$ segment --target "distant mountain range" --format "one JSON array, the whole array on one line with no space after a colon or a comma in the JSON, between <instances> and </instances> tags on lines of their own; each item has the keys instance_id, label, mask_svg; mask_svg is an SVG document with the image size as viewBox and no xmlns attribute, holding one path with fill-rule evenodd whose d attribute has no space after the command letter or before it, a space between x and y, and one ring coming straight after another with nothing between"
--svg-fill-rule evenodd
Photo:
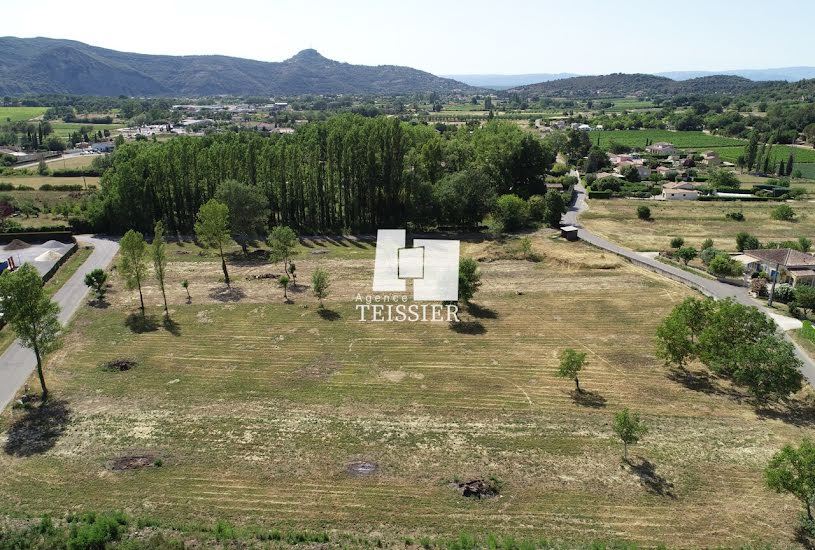
<instances>
[{"instance_id":1,"label":"distant mountain range","mask_svg":"<svg viewBox=\"0 0 815 550\"><path fill-rule=\"evenodd\" d=\"M815 78L815 67L786 67L782 68L756 69L713 71L674 71L657 73L658 76L664 76L676 80L684 80L706 76L719 75L739 76L745 78L755 81L783 81L794 82L805 79L810 79Z\"/></svg>"},{"instance_id":2,"label":"distant mountain range","mask_svg":"<svg viewBox=\"0 0 815 550\"><path fill-rule=\"evenodd\" d=\"M770 83L761 83L737 76L707 76L680 81L673 80L666 77L647 74L634 74L614 73L614 74L594 76L581 76L527 85L513 88L515 91L553 97L571 97L580 98L603 97L615 97L635 95L728 94L739 94Z\"/></svg>"},{"instance_id":3,"label":"distant mountain range","mask_svg":"<svg viewBox=\"0 0 815 550\"><path fill-rule=\"evenodd\" d=\"M91 46L80 42L61 39L1 37L0 45L0 95L16 95L30 93L63 93L108 96L122 95L137 96L286 95L313 93L338 94L389 94L434 91L442 92L471 89L466 84L411 68L391 65L373 66L353 65L327 59L311 48L281 62L265 62L217 55L189 56L149 55L123 52Z\"/></svg>"},{"instance_id":4,"label":"distant mountain range","mask_svg":"<svg viewBox=\"0 0 815 550\"><path fill-rule=\"evenodd\" d=\"M579 75L572 73L533 73L529 74L474 74L442 75L443 77L456 80L472 86L495 89L508 88L530 84L574 77Z\"/></svg>"},{"instance_id":5,"label":"distant mountain range","mask_svg":"<svg viewBox=\"0 0 815 550\"><path fill-rule=\"evenodd\" d=\"M810 79L815 78L815 67L783 67L785 68L753 69L714 71L674 71L657 73L653 76L660 76L680 81L708 76L737 76L756 81L783 81L794 82L804 79ZM499 89L504 89L581 76L573 73L533 73L529 74L472 74L442 75L448 78L454 79L472 86Z\"/></svg>"}]
</instances>

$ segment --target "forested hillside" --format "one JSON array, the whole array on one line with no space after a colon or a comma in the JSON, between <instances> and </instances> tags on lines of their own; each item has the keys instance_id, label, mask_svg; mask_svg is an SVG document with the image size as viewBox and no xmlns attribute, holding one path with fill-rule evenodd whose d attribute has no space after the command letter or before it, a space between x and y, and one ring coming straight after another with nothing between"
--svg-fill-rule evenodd
<instances>
[{"instance_id":1,"label":"forested hillside","mask_svg":"<svg viewBox=\"0 0 815 550\"><path fill-rule=\"evenodd\" d=\"M695 94L701 95L712 94L736 94L772 84L755 82L742 77L721 75L707 76L680 81L676 81L665 77L646 74L634 74L614 73L614 74L594 76L581 76L533 84L516 88L514 91L537 94L552 97L572 97L579 98L602 97L617 97L635 95L672 95Z\"/></svg>"},{"instance_id":2,"label":"forested hillside","mask_svg":"<svg viewBox=\"0 0 815 550\"><path fill-rule=\"evenodd\" d=\"M45 38L25 38L5 37L0 39L0 94L15 95L30 93L65 93L91 95L165 96L252 95L325 93L329 94L352 93L406 93L420 91L447 91L471 88L465 84L411 68L391 65L372 66L354 65L327 59L314 50L305 50L283 62L267 62L223 56L185 56L151 55L121 52L92 46L80 42Z\"/></svg>"},{"instance_id":3,"label":"forested hillside","mask_svg":"<svg viewBox=\"0 0 815 550\"><path fill-rule=\"evenodd\" d=\"M229 178L261 188L268 201L271 224L285 224L307 231L372 231L379 227L397 227L409 222L420 228L445 223L469 228L481 222L497 195L511 192L522 197L544 193L543 175L554 164L554 152L538 138L512 124L493 122L479 129L464 127L440 133L428 126L406 124L393 118L341 115L324 122L310 124L291 135L264 137L252 132L229 133L200 138L181 137L165 142L134 142L118 147L112 158L112 165L105 174L99 200L87 207L90 224L118 233L131 228L149 231L156 220L163 220L172 231L191 232L198 208L214 195L219 184Z\"/></svg>"}]
</instances>

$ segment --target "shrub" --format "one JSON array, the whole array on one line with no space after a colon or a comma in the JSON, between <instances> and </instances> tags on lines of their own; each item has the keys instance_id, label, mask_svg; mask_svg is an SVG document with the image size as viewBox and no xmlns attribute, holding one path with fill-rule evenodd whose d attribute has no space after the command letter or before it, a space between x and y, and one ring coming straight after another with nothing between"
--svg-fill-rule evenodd
<instances>
[{"instance_id":1,"label":"shrub","mask_svg":"<svg viewBox=\"0 0 815 550\"><path fill-rule=\"evenodd\" d=\"M532 195L527 202L530 221L536 222L540 222L544 219L545 207L544 197L541 195Z\"/></svg>"},{"instance_id":2,"label":"shrub","mask_svg":"<svg viewBox=\"0 0 815 550\"><path fill-rule=\"evenodd\" d=\"M680 248L684 245L684 239L681 237L675 237L671 239L670 244L671 248L675 249L679 249Z\"/></svg>"},{"instance_id":3,"label":"shrub","mask_svg":"<svg viewBox=\"0 0 815 550\"><path fill-rule=\"evenodd\" d=\"M649 207L644 205L637 206L637 215L640 220L651 220L651 212Z\"/></svg>"},{"instance_id":4,"label":"shrub","mask_svg":"<svg viewBox=\"0 0 815 550\"><path fill-rule=\"evenodd\" d=\"M516 195L508 194L500 196L496 202L496 207L493 215L498 221L502 223L506 231L514 231L525 227L529 221L529 207L526 201Z\"/></svg>"},{"instance_id":5,"label":"shrub","mask_svg":"<svg viewBox=\"0 0 815 550\"><path fill-rule=\"evenodd\" d=\"M794 290L793 286L787 283L776 284L773 294L773 299L778 302L783 303L788 303L794 299Z\"/></svg>"},{"instance_id":6,"label":"shrub","mask_svg":"<svg viewBox=\"0 0 815 550\"><path fill-rule=\"evenodd\" d=\"M703 248L700 254L700 258L703 263L708 267L710 263L717 255L724 253L716 249L712 246L705 248Z\"/></svg>"},{"instance_id":7,"label":"shrub","mask_svg":"<svg viewBox=\"0 0 815 550\"><path fill-rule=\"evenodd\" d=\"M701 250L703 251L705 250L713 247L713 240L709 238L708 238L703 241L703 242L701 246Z\"/></svg>"},{"instance_id":8,"label":"shrub","mask_svg":"<svg viewBox=\"0 0 815 550\"><path fill-rule=\"evenodd\" d=\"M738 251L742 252L745 250L756 250L761 248L761 244L757 238L745 232L739 232L736 236L736 246Z\"/></svg>"},{"instance_id":9,"label":"shrub","mask_svg":"<svg viewBox=\"0 0 815 550\"><path fill-rule=\"evenodd\" d=\"M725 253L719 253L712 259L708 265L708 269L710 273L718 277L737 277L743 275L743 268L742 264L735 260Z\"/></svg>"},{"instance_id":10,"label":"shrub","mask_svg":"<svg viewBox=\"0 0 815 550\"><path fill-rule=\"evenodd\" d=\"M742 221L746 220L744 214L740 211L735 211L733 212L729 212L725 214L726 219L728 219L736 221Z\"/></svg>"},{"instance_id":11,"label":"shrub","mask_svg":"<svg viewBox=\"0 0 815 550\"><path fill-rule=\"evenodd\" d=\"M782 204L775 207L771 212L771 218L775 220L784 221L794 221L796 216L795 212L788 204Z\"/></svg>"}]
</instances>

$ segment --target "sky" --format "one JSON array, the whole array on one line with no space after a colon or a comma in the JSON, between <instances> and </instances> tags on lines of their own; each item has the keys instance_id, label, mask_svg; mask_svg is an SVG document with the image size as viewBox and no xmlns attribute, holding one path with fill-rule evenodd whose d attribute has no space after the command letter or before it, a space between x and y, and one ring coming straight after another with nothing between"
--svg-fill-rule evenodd
<instances>
[{"instance_id":1,"label":"sky","mask_svg":"<svg viewBox=\"0 0 815 550\"><path fill-rule=\"evenodd\" d=\"M613 72L662 72L676 70L730 70L815 65L812 28L815 17L815 3L811 0L685 0L679 3L669 1L531 0L403 0L303 0L299 1L255 0L210 1L139 0L135 2L70 3L63 0L0 0L0 36L67 38L122 51L171 55L218 54L279 62L306 48L314 48L328 58L356 64L390 64L410 66L437 74L511 74L568 72L582 74L605 74Z\"/></svg>"}]
</instances>

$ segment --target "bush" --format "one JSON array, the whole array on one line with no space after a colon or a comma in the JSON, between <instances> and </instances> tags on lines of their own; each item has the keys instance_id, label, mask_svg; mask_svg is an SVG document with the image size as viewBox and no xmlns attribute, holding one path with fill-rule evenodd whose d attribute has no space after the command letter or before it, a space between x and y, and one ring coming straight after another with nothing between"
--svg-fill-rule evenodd
<instances>
[{"instance_id":1,"label":"bush","mask_svg":"<svg viewBox=\"0 0 815 550\"><path fill-rule=\"evenodd\" d=\"M684 239L681 237L675 237L671 239L670 244L671 248L675 249L679 249L680 248L684 245Z\"/></svg>"},{"instance_id":2,"label":"bush","mask_svg":"<svg viewBox=\"0 0 815 550\"><path fill-rule=\"evenodd\" d=\"M529 221L529 206L526 201L516 195L509 194L500 196L497 200L495 209L493 213L493 217L502 224L506 231L514 231L525 227Z\"/></svg>"},{"instance_id":3,"label":"bush","mask_svg":"<svg viewBox=\"0 0 815 550\"><path fill-rule=\"evenodd\" d=\"M771 218L775 220L784 221L794 221L796 216L795 212L788 204L782 204L775 207L771 212Z\"/></svg>"},{"instance_id":4,"label":"bush","mask_svg":"<svg viewBox=\"0 0 815 550\"><path fill-rule=\"evenodd\" d=\"M725 214L726 219L728 219L736 221L742 221L746 220L744 214L740 211L735 211L733 212L729 212Z\"/></svg>"},{"instance_id":5,"label":"bush","mask_svg":"<svg viewBox=\"0 0 815 550\"><path fill-rule=\"evenodd\" d=\"M598 191L589 189L587 194L589 199L610 199L612 195L612 191Z\"/></svg>"},{"instance_id":6,"label":"bush","mask_svg":"<svg viewBox=\"0 0 815 550\"><path fill-rule=\"evenodd\" d=\"M743 273L743 267L741 263L733 259L726 253L723 252L718 254L709 262L708 267L709 272L715 276L724 278L729 277L740 277Z\"/></svg>"},{"instance_id":7,"label":"bush","mask_svg":"<svg viewBox=\"0 0 815 550\"><path fill-rule=\"evenodd\" d=\"M646 221L651 219L651 212L649 207L644 205L637 206L637 215L640 220L646 220Z\"/></svg>"},{"instance_id":8,"label":"bush","mask_svg":"<svg viewBox=\"0 0 815 550\"><path fill-rule=\"evenodd\" d=\"M544 219L545 207L544 196L540 195L532 195L527 202L529 213L529 219L534 222L540 222Z\"/></svg>"},{"instance_id":9,"label":"bush","mask_svg":"<svg viewBox=\"0 0 815 550\"><path fill-rule=\"evenodd\" d=\"M702 251L713 247L713 240L709 238L708 238L703 241L701 248Z\"/></svg>"},{"instance_id":10,"label":"bush","mask_svg":"<svg viewBox=\"0 0 815 550\"><path fill-rule=\"evenodd\" d=\"M110 514L102 514L98 515L91 513L78 517L68 518L71 524L67 549L72 550L94 550L106 548L110 542L119 540L127 523L127 517L120 512L114 512Z\"/></svg>"},{"instance_id":11,"label":"bush","mask_svg":"<svg viewBox=\"0 0 815 550\"><path fill-rule=\"evenodd\" d=\"M787 303L791 302L794 298L794 290L793 286L787 283L776 284L773 294L773 299L778 302L783 303Z\"/></svg>"}]
</instances>

